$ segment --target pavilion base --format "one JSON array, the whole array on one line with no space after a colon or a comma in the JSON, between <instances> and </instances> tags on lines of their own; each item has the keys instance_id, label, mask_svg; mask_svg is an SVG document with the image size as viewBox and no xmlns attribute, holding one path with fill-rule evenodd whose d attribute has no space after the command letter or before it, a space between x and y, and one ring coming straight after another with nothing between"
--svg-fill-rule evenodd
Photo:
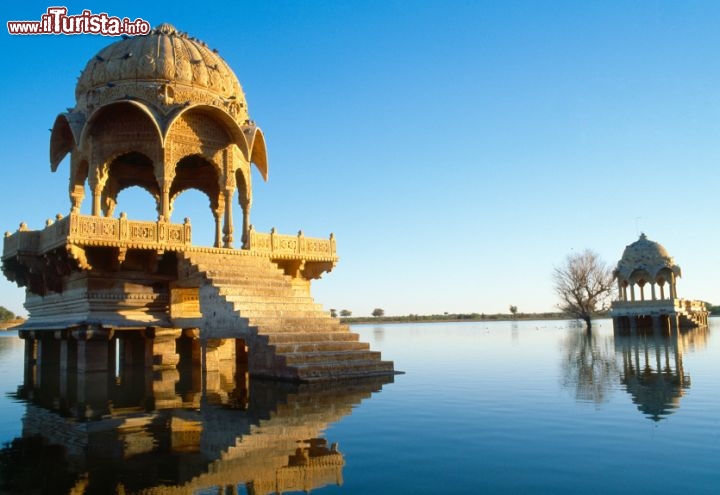
<instances>
[{"instance_id":1,"label":"pavilion base","mask_svg":"<svg viewBox=\"0 0 720 495\"><path fill-rule=\"evenodd\" d=\"M312 300L309 282L334 266L333 242L272 234L266 237L253 232L250 240L260 247L241 250L185 246L162 249L159 244L116 246L104 241L103 246L67 244L64 227L95 219L72 215L39 232L21 231L7 237L2 261L5 276L27 287L26 306L30 316L19 331L30 342L28 360L57 360L57 368L86 372L107 372L126 365L170 369L183 360L182 353L193 356L201 352L209 359L203 366L212 371L224 360L244 365L251 376L305 382L395 374L393 362L385 361L353 332ZM307 246L308 253L282 250L284 245Z\"/></svg>"},{"instance_id":2,"label":"pavilion base","mask_svg":"<svg viewBox=\"0 0 720 495\"><path fill-rule=\"evenodd\" d=\"M690 301L678 299L642 301L627 302L623 301L613 301L610 315L612 315L614 332L619 335L635 335L642 334L665 335L676 334L680 331L707 326L709 314L703 302L695 301Z\"/></svg>"}]
</instances>

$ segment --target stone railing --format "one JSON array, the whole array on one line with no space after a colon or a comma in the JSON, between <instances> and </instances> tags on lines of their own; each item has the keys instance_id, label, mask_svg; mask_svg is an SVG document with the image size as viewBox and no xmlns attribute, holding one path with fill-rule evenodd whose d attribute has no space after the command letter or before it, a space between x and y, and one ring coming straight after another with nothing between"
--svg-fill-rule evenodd
<instances>
[{"instance_id":1,"label":"stone railing","mask_svg":"<svg viewBox=\"0 0 720 495\"><path fill-rule=\"evenodd\" d=\"M688 313L703 312L707 310L704 302L696 300L678 299L659 299L651 300L621 301L613 301L612 305L614 309L634 309L643 308L649 311L656 309L665 309L672 308L677 313Z\"/></svg>"},{"instance_id":2,"label":"stone railing","mask_svg":"<svg viewBox=\"0 0 720 495\"><path fill-rule=\"evenodd\" d=\"M693 313L702 313L707 311L707 306L703 301L693 300L686 300L682 299L678 301L684 308L686 312Z\"/></svg>"},{"instance_id":3,"label":"stone railing","mask_svg":"<svg viewBox=\"0 0 720 495\"><path fill-rule=\"evenodd\" d=\"M136 249L165 249L176 250L191 247L191 226L189 220L182 224L175 224L164 221L140 221L128 220L124 213L118 218L94 216L71 213L68 217L57 216L55 220L48 220L43 230L32 231L23 223L15 233L5 233L3 259L20 254L43 254L61 246L74 245L81 247L97 246ZM296 236L279 234L274 229L269 233L259 233L250 226L247 249L256 253L265 254L276 260L297 260L331 262L337 261L335 236L331 234L328 239L305 237L301 231Z\"/></svg>"},{"instance_id":4,"label":"stone railing","mask_svg":"<svg viewBox=\"0 0 720 495\"><path fill-rule=\"evenodd\" d=\"M5 233L3 258L16 255L18 253L44 253L61 245L70 244L81 246L112 246L129 248L170 249L191 246L191 226L188 219L184 224L174 224L164 221L149 222L128 220L124 213L119 219L71 213L68 217L57 216L56 221L48 220L44 229L39 231L30 231L23 222L15 233Z\"/></svg>"},{"instance_id":5,"label":"stone railing","mask_svg":"<svg viewBox=\"0 0 720 495\"><path fill-rule=\"evenodd\" d=\"M297 259L331 261L337 261L335 236L331 234L327 239L305 237L301 230L296 236L279 234L273 228L269 234L257 232L251 225L249 230L248 241L248 249L255 252L269 254L271 258L282 259Z\"/></svg>"},{"instance_id":6,"label":"stone railing","mask_svg":"<svg viewBox=\"0 0 720 495\"><path fill-rule=\"evenodd\" d=\"M78 244L87 245L121 245L134 248L173 247L183 247L191 245L191 226L188 219L182 224L175 224L165 221L132 221L127 219L124 213L117 219L103 217L89 216L70 214L69 239Z\"/></svg>"}]
</instances>

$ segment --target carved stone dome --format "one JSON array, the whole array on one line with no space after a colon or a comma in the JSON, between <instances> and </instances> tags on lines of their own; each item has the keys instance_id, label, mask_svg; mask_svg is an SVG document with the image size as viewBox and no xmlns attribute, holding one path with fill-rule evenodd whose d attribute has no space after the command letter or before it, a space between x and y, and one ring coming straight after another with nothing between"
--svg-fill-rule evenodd
<instances>
[{"instance_id":1,"label":"carved stone dome","mask_svg":"<svg viewBox=\"0 0 720 495\"><path fill-rule=\"evenodd\" d=\"M662 269L666 268L679 275L680 273L680 267L675 264L673 259L662 245L656 242L649 240L643 232L638 240L626 247L615 271L616 275L621 275L628 279L633 272L640 270L648 273L651 277L655 277Z\"/></svg>"},{"instance_id":2,"label":"carved stone dome","mask_svg":"<svg viewBox=\"0 0 720 495\"><path fill-rule=\"evenodd\" d=\"M217 51L209 48L205 43L175 29L172 25L165 23L158 26L145 35L124 38L104 48L89 61L80 76L76 88L77 110L88 112L107 103L122 99L139 99L155 105L166 106L181 104L186 102L203 103L223 108L231 114L237 122L242 122L248 119L244 93L236 76Z\"/></svg>"}]
</instances>

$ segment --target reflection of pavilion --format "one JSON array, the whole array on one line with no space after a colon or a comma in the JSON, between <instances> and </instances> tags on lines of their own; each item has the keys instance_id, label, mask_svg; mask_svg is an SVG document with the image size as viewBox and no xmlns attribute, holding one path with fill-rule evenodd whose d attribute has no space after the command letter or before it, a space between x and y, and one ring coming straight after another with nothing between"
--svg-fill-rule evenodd
<instances>
[{"instance_id":1,"label":"reflection of pavilion","mask_svg":"<svg viewBox=\"0 0 720 495\"><path fill-rule=\"evenodd\" d=\"M25 490L53 486L53 493L84 494L96 493L191 494L214 486L220 493L237 493L237 485L244 485L249 494L262 494L305 491L330 484L341 484L344 458L335 445L329 445L322 435L329 425L350 414L355 406L393 379L389 376L319 385L248 380L245 372L233 378L230 367L202 374L196 366L181 366L176 370L124 370L117 375L82 373L54 379L41 369L35 371L42 379L25 383L18 394L29 400L23 422L23 436L4 449L0 475L5 485Z\"/></svg>"},{"instance_id":2,"label":"reflection of pavilion","mask_svg":"<svg viewBox=\"0 0 720 495\"><path fill-rule=\"evenodd\" d=\"M627 246L614 272L618 285L618 299L612 303L611 315L616 333L626 333L635 334L640 330L652 330L655 334L675 332L680 328L691 328L707 325L708 312L703 302L677 298L676 280L681 274L680 266L676 265L663 246L646 238L645 234L641 234L639 240Z\"/></svg>"},{"instance_id":3,"label":"reflection of pavilion","mask_svg":"<svg viewBox=\"0 0 720 495\"><path fill-rule=\"evenodd\" d=\"M692 332L665 336L649 335L615 336L615 351L622 356L621 382L625 387L640 411L652 420L657 421L670 414L679 407L680 399L690 384L690 378L685 372L683 364L683 351L690 345L704 345L707 338L707 328L699 328Z\"/></svg>"}]
</instances>

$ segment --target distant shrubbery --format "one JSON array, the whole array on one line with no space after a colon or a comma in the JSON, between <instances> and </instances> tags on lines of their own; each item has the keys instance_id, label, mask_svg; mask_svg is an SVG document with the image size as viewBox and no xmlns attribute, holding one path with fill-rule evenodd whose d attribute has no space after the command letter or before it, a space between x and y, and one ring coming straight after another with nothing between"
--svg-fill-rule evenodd
<instances>
[{"instance_id":1,"label":"distant shrubbery","mask_svg":"<svg viewBox=\"0 0 720 495\"><path fill-rule=\"evenodd\" d=\"M0 306L0 322L2 322L16 319L16 315L12 312L4 307Z\"/></svg>"},{"instance_id":2,"label":"distant shrubbery","mask_svg":"<svg viewBox=\"0 0 720 495\"><path fill-rule=\"evenodd\" d=\"M720 306L709 304L711 303L706 303L707 308L711 316L712 315L720 315Z\"/></svg>"},{"instance_id":3,"label":"distant shrubbery","mask_svg":"<svg viewBox=\"0 0 720 495\"><path fill-rule=\"evenodd\" d=\"M344 318L343 321L347 323L380 322L412 322L435 321L487 321L498 320L521 319L529 320L544 319L565 319L568 317L562 313L547 312L549 313L525 313L507 314L501 313L495 314L473 313L458 313L454 314L450 313L426 315L411 314L402 316L384 316Z\"/></svg>"}]
</instances>

